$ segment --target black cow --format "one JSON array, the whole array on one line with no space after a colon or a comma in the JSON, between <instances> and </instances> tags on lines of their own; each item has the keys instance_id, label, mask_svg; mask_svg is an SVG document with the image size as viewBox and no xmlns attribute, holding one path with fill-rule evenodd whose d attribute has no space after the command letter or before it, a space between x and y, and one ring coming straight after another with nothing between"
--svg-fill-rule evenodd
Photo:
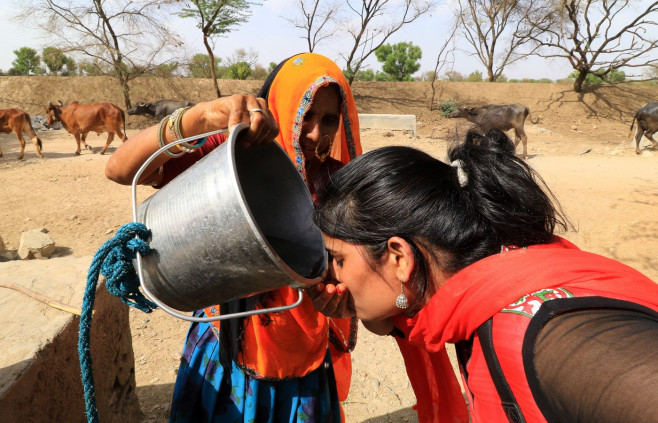
<instances>
[{"instance_id":1,"label":"black cow","mask_svg":"<svg viewBox=\"0 0 658 423\"><path fill-rule=\"evenodd\" d=\"M195 102L169 100L160 100L152 103L139 102L132 108L127 111L128 115L145 115L154 117L159 120L172 113L177 109L182 107L195 106Z\"/></svg>"},{"instance_id":2,"label":"black cow","mask_svg":"<svg viewBox=\"0 0 658 423\"><path fill-rule=\"evenodd\" d=\"M491 129L498 129L504 131L514 129L515 133L515 147L518 145L519 141L523 141L523 152L522 157L525 159L527 155L527 136L524 130L525 119L529 116L530 112L527 106L519 104L511 104L509 105L487 105L479 107L460 107L456 109L447 116L450 118L464 118L478 126L482 131L486 132ZM534 124L539 123L539 118L535 121L529 120Z\"/></svg>"},{"instance_id":3,"label":"black cow","mask_svg":"<svg viewBox=\"0 0 658 423\"><path fill-rule=\"evenodd\" d=\"M636 154L640 153L639 144L640 146L640 141L643 135L647 137L652 142L654 147L658 146L658 142L653 138L653 134L658 131L658 102L649 102L637 111L632 122L630 130L632 132L636 119L638 124L635 136L635 140Z\"/></svg>"}]
</instances>

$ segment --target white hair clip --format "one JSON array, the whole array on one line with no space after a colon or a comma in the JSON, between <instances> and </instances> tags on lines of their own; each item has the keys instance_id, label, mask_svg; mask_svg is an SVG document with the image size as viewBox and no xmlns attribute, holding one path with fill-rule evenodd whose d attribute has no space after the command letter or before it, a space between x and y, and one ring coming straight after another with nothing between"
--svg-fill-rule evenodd
<instances>
[{"instance_id":1,"label":"white hair clip","mask_svg":"<svg viewBox=\"0 0 658 423\"><path fill-rule=\"evenodd\" d=\"M460 160L455 160L450 163L451 167L455 168L457 172L458 180L460 187L465 187L468 183L468 176L464 169L464 163Z\"/></svg>"}]
</instances>

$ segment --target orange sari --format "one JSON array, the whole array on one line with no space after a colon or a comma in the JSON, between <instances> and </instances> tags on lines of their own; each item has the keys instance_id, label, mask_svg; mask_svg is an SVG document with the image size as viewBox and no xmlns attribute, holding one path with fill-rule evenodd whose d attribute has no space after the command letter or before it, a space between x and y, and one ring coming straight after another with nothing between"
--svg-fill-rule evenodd
<instances>
[{"instance_id":1,"label":"orange sari","mask_svg":"<svg viewBox=\"0 0 658 423\"><path fill-rule=\"evenodd\" d=\"M356 340L356 319L330 319L315 310L310 299L306 296L301 305L291 310L268 315L268 320L255 315L248 318L242 340L242 350L238 365L257 378L272 379L283 379L304 376L318 368L323 361L329 345L335 374L339 399L345 401L351 381L351 361L349 353L354 347ZM344 164L361 154L358 119L355 103L349 86L340 69L328 58L308 52L292 57L283 64L273 80L268 93L268 106L280 128L280 133L276 140L285 150L306 181L305 164L299 142L304 115L310 109L315 93L320 87L330 84L339 85L342 98L342 120L329 156ZM277 289L267 301L266 307L275 307L294 303L297 298L297 291L288 287ZM218 306L204 309L206 316L218 315ZM215 321L215 327L219 329L219 323Z\"/></svg>"}]
</instances>

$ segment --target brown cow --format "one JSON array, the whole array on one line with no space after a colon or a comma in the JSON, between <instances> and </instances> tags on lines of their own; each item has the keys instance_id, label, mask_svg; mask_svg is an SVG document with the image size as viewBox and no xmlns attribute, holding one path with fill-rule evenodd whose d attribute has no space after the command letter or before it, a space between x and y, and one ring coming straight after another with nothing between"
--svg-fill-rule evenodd
<instances>
[{"instance_id":1,"label":"brown cow","mask_svg":"<svg viewBox=\"0 0 658 423\"><path fill-rule=\"evenodd\" d=\"M528 107L520 104L512 104L508 105L487 105L479 107L460 107L451 112L448 116L450 118L464 118L480 127L485 133L489 130L494 128L503 131L514 129L515 133L515 149L520 140L523 144L523 149L522 158L527 158L527 136L524 130L524 124L526 119L530 113ZM534 124L539 123L539 118L535 121L529 120Z\"/></svg>"},{"instance_id":2,"label":"brown cow","mask_svg":"<svg viewBox=\"0 0 658 423\"><path fill-rule=\"evenodd\" d=\"M80 143L82 142L86 148L91 149L86 143L85 139L88 133L93 131L99 135L103 132L108 132L108 137L105 145L99 154L104 154L114 138L115 132L124 142L127 138L125 135L125 115L123 110L112 103L106 102L83 105L76 101L71 102L68 106L64 106L60 99L58 105L54 105L51 101L46 109L47 119L47 124L51 125L55 122L61 122L62 126L76 138L77 148L75 154L79 155L81 151Z\"/></svg>"},{"instance_id":3,"label":"brown cow","mask_svg":"<svg viewBox=\"0 0 658 423\"><path fill-rule=\"evenodd\" d=\"M37 157L43 158L41 152L42 146L42 142L36 134L32 126L29 114L19 109L12 108L10 109L0 109L0 132L7 134L10 134L12 131L16 133L21 145L20 153L18 159L21 160L24 155L24 151L26 142L22 134L24 132L28 134L34 143ZM0 149L0 157L4 156L3 155L1 148Z\"/></svg>"}]
</instances>

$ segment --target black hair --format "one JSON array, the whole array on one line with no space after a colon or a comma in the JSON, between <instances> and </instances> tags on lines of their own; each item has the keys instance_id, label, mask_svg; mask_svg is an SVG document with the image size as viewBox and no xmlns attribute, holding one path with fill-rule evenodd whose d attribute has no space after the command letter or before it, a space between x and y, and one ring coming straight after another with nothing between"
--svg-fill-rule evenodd
<instances>
[{"instance_id":1,"label":"black hair","mask_svg":"<svg viewBox=\"0 0 658 423\"><path fill-rule=\"evenodd\" d=\"M274 68L266 78L257 95L257 97L263 98L267 101L269 96L269 92L272 84L278 73L284 64L293 57L294 57L302 53L298 53L283 60Z\"/></svg>"},{"instance_id":2,"label":"black hair","mask_svg":"<svg viewBox=\"0 0 658 423\"><path fill-rule=\"evenodd\" d=\"M513 143L501 130L492 129L484 135L474 130L468 132L465 142L453 145L448 152L448 160L455 165L446 164L417 149L398 146L380 148L360 156L336 172L318 192L314 221L326 235L363 246L374 263L385 252L388 239L393 236L403 237L411 246L418 266L412 285L417 297L412 309L420 304L428 290L429 266L428 259L434 261L445 271L454 273L483 258L501 251L501 246L526 246L551 242L557 225L567 230L568 222L560 210L559 204L541 178L526 162L515 155ZM457 164L466 175L466 180L460 183Z\"/></svg>"}]
</instances>

